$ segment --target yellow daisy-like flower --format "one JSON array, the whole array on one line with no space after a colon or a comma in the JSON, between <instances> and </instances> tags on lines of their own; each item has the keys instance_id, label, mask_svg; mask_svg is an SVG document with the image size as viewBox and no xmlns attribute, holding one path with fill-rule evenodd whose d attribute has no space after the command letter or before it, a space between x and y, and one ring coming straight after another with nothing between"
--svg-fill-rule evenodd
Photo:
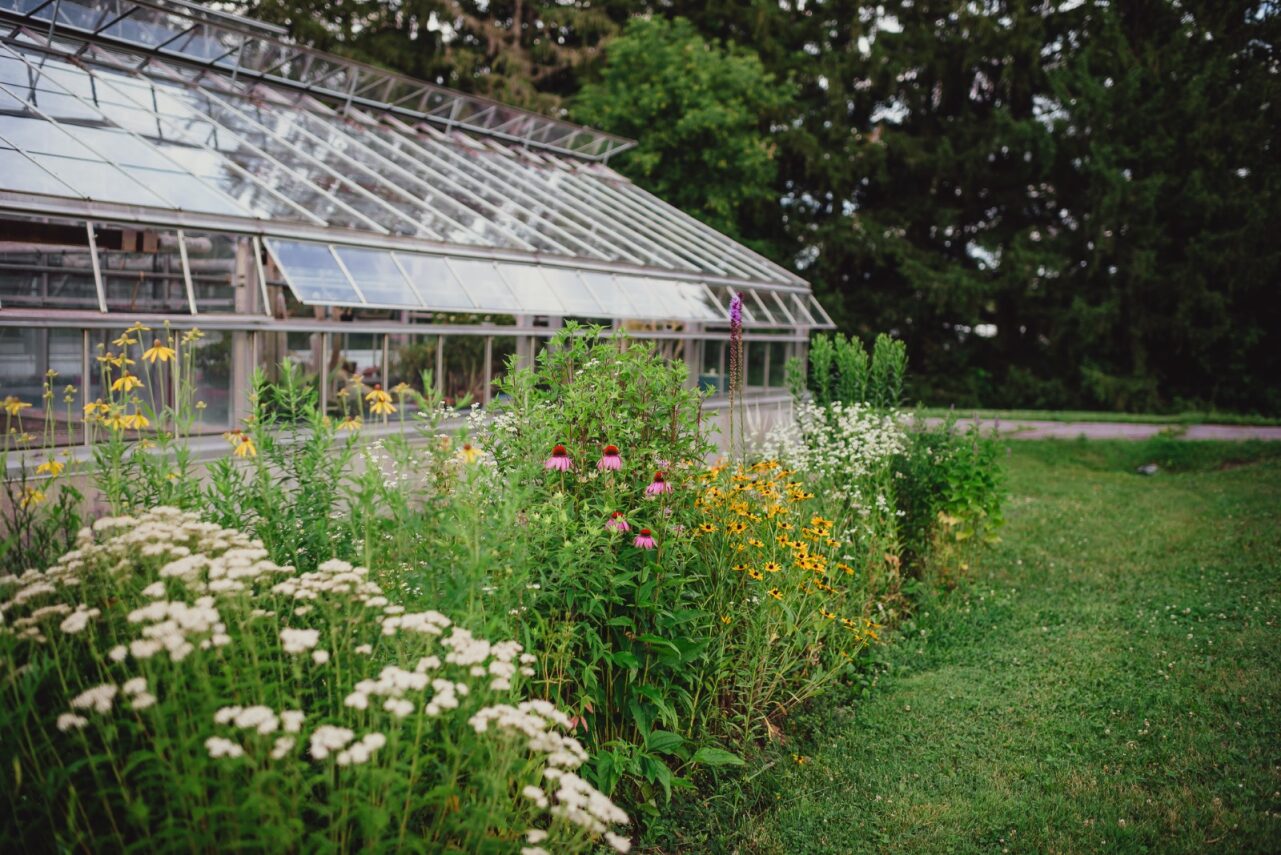
<instances>
[{"instance_id":1,"label":"yellow daisy-like flower","mask_svg":"<svg viewBox=\"0 0 1281 855\"><path fill-rule=\"evenodd\" d=\"M24 509L44 501L45 497L44 492L34 487L26 486L23 491L19 502L20 507Z\"/></svg>"},{"instance_id":2,"label":"yellow daisy-like flower","mask_svg":"<svg viewBox=\"0 0 1281 855\"><path fill-rule=\"evenodd\" d=\"M357 416L347 416L338 424L338 430L343 431L359 431L362 427L362 420Z\"/></svg>"},{"instance_id":3,"label":"yellow daisy-like flower","mask_svg":"<svg viewBox=\"0 0 1281 855\"><path fill-rule=\"evenodd\" d=\"M749 577L755 580L759 581L764 578L763 574L759 570L753 569L748 571Z\"/></svg>"},{"instance_id":4,"label":"yellow daisy-like flower","mask_svg":"<svg viewBox=\"0 0 1281 855\"><path fill-rule=\"evenodd\" d=\"M368 393L365 398L370 407L370 413L377 415L389 415L396 412L396 408L392 401L390 394L380 388L376 387Z\"/></svg>"},{"instance_id":5,"label":"yellow daisy-like flower","mask_svg":"<svg viewBox=\"0 0 1281 855\"><path fill-rule=\"evenodd\" d=\"M108 428L114 430L124 430L128 428L131 420L126 416L122 410L116 410L110 410L108 415L102 419L103 424Z\"/></svg>"},{"instance_id":6,"label":"yellow daisy-like flower","mask_svg":"<svg viewBox=\"0 0 1281 855\"><path fill-rule=\"evenodd\" d=\"M238 429L224 433L224 438L233 445L233 452L234 456L242 458L257 456L257 449L252 439L249 435Z\"/></svg>"},{"instance_id":7,"label":"yellow daisy-like flower","mask_svg":"<svg viewBox=\"0 0 1281 855\"><path fill-rule=\"evenodd\" d=\"M124 348L138 343L138 341L130 336L128 331L112 341L112 344L118 347Z\"/></svg>"},{"instance_id":8,"label":"yellow daisy-like flower","mask_svg":"<svg viewBox=\"0 0 1281 855\"><path fill-rule=\"evenodd\" d=\"M773 588L768 591L770 596L776 600L782 600L783 597L781 591L777 588Z\"/></svg>"},{"instance_id":9,"label":"yellow daisy-like flower","mask_svg":"<svg viewBox=\"0 0 1281 855\"><path fill-rule=\"evenodd\" d=\"M465 463L472 464L483 457L484 452L468 443L464 443L458 453L459 456Z\"/></svg>"},{"instance_id":10,"label":"yellow daisy-like flower","mask_svg":"<svg viewBox=\"0 0 1281 855\"><path fill-rule=\"evenodd\" d=\"M747 524L741 521L735 521L728 524L727 528L731 533L740 534L746 531L748 527Z\"/></svg>"},{"instance_id":11,"label":"yellow daisy-like flower","mask_svg":"<svg viewBox=\"0 0 1281 855\"><path fill-rule=\"evenodd\" d=\"M765 544L763 541L757 538L750 538L747 542L749 545L757 549L764 548Z\"/></svg>"},{"instance_id":12,"label":"yellow daisy-like flower","mask_svg":"<svg viewBox=\"0 0 1281 855\"><path fill-rule=\"evenodd\" d=\"M6 396L2 403L4 409L9 416L19 416L22 410L31 407L32 405L13 396Z\"/></svg>"},{"instance_id":13,"label":"yellow daisy-like flower","mask_svg":"<svg viewBox=\"0 0 1281 855\"><path fill-rule=\"evenodd\" d=\"M135 412L124 417L126 425L129 429L140 430L150 426L150 421L140 412Z\"/></svg>"},{"instance_id":14,"label":"yellow daisy-like flower","mask_svg":"<svg viewBox=\"0 0 1281 855\"><path fill-rule=\"evenodd\" d=\"M731 623L732 619L727 615L721 615L720 619L722 623L727 625Z\"/></svg>"},{"instance_id":15,"label":"yellow daisy-like flower","mask_svg":"<svg viewBox=\"0 0 1281 855\"><path fill-rule=\"evenodd\" d=\"M709 534L717 531L716 525L705 522L700 524L698 530L702 533Z\"/></svg>"},{"instance_id":16,"label":"yellow daisy-like flower","mask_svg":"<svg viewBox=\"0 0 1281 855\"><path fill-rule=\"evenodd\" d=\"M837 616L833 613L821 608L820 611L820 615L824 618L828 620L834 620Z\"/></svg>"},{"instance_id":17,"label":"yellow daisy-like flower","mask_svg":"<svg viewBox=\"0 0 1281 855\"><path fill-rule=\"evenodd\" d=\"M402 382L391 388L391 391L398 396L403 397L413 391L412 387L408 383Z\"/></svg>"},{"instance_id":18,"label":"yellow daisy-like flower","mask_svg":"<svg viewBox=\"0 0 1281 855\"><path fill-rule=\"evenodd\" d=\"M746 564L740 563L732 566L732 569L737 572L746 572L750 567Z\"/></svg>"},{"instance_id":19,"label":"yellow daisy-like flower","mask_svg":"<svg viewBox=\"0 0 1281 855\"><path fill-rule=\"evenodd\" d=\"M157 362L167 362L176 358L176 351L171 347L162 343L158 340L153 340L153 345L143 353L143 359L153 364Z\"/></svg>"},{"instance_id":20,"label":"yellow daisy-like flower","mask_svg":"<svg viewBox=\"0 0 1281 855\"><path fill-rule=\"evenodd\" d=\"M110 388L112 392L128 392L143 386L143 383L134 375L126 372L113 382Z\"/></svg>"},{"instance_id":21,"label":"yellow daisy-like flower","mask_svg":"<svg viewBox=\"0 0 1281 855\"><path fill-rule=\"evenodd\" d=\"M65 469L65 465L60 461L50 459L40 464L36 469L36 474L41 475L46 474L55 477L59 475Z\"/></svg>"}]
</instances>

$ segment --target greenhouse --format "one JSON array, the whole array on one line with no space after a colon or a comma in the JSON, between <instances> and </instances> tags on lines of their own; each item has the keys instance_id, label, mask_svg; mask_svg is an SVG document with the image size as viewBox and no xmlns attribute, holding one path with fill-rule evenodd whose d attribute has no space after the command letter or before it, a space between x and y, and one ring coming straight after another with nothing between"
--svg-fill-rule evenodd
<instances>
[{"instance_id":1,"label":"greenhouse","mask_svg":"<svg viewBox=\"0 0 1281 855\"><path fill-rule=\"evenodd\" d=\"M418 384L428 375L446 401L487 403L509 356L525 362L568 320L596 323L654 342L665 355L688 364L690 380L716 396L727 392L728 305L734 292L743 294L747 398L781 397L786 358L801 353L811 331L833 325L804 280L638 188L607 165L633 142L292 44L276 27L174 0L0 0L0 386L6 394L37 402L48 370L87 404L103 395L94 358L133 323L202 330L194 360L205 430L223 432L241 419L252 371L292 363L317 386L322 407L333 410L336 390L356 376L368 385ZM61 442L88 441L76 407L57 423Z\"/></svg>"}]
</instances>

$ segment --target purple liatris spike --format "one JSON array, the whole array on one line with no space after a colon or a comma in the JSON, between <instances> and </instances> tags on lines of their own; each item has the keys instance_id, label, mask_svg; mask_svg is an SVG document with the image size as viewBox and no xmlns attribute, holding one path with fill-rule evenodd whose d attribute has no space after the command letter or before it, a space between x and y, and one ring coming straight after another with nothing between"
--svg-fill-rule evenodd
<instances>
[{"instance_id":1,"label":"purple liatris spike","mask_svg":"<svg viewBox=\"0 0 1281 855\"><path fill-rule=\"evenodd\" d=\"M735 292L731 300L729 311L730 326L732 331L739 331L742 327L743 298L741 293Z\"/></svg>"}]
</instances>

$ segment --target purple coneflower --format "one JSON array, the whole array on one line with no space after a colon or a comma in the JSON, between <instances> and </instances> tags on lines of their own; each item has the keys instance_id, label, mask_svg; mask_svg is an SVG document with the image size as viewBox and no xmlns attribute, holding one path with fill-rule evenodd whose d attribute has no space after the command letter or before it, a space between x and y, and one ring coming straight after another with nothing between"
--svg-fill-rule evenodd
<instances>
[{"instance_id":1,"label":"purple coneflower","mask_svg":"<svg viewBox=\"0 0 1281 855\"><path fill-rule=\"evenodd\" d=\"M670 484L666 482L663 471L657 471L651 484L646 487L645 496L652 496L672 492L673 488Z\"/></svg>"},{"instance_id":2,"label":"purple coneflower","mask_svg":"<svg viewBox=\"0 0 1281 855\"><path fill-rule=\"evenodd\" d=\"M626 520L622 512L616 511L611 514L610 519L605 523L605 527L610 530L622 533L630 531L630 526Z\"/></svg>"},{"instance_id":3,"label":"purple coneflower","mask_svg":"<svg viewBox=\"0 0 1281 855\"><path fill-rule=\"evenodd\" d=\"M545 461L545 469L552 470L566 471L570 469L572 465L565 446L561 444L556 444L552 451L552 455Z\"/></svg>"},{"instance_id":4,"label":"purple coneflower","mask_svg":"<svg viewBox=\"0 0 1281 855\"><path fill-rule=\"evenodd\" d=\"M648 550L656 548L656 542L649 528L642 528L632 542L635 547Z\"/></svg>"},{"instance_id":5,"label":"purple coneflower","mask_svg":"<svg viewBox=\"0 0 1281 855\"><path fill-rule=\"evenodd\" d=\"M617 446L610 444L604 447L601 459L597 462L597 468L601 470L617 470L621 469L621 459L619 455L619 450Z\"/></svg>"}]
</instances>

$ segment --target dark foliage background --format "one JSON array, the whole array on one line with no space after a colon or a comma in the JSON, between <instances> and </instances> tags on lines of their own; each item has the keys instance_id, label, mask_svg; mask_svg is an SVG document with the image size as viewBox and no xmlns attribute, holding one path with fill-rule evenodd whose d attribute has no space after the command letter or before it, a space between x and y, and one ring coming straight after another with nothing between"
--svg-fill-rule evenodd
<instances>
[{"instance_id":1,"label":"dark foliage background","mask_svg":"<svg viewBox=\"0 0 1281 855\"><path fill-rule=\"evenodd\" d=\"M468 0L265 0L245 8L324 48L632 136L642 144L612 164L636 181L806 276L843 328L866 338L883 328L906 340L914 358L912 398L938 404L1162 410L1200 407L1281 414L1281 63L1281 4L1272 0L894 0L873 4L834 0L491 2Z\"/></svg>"}]
</instances>

